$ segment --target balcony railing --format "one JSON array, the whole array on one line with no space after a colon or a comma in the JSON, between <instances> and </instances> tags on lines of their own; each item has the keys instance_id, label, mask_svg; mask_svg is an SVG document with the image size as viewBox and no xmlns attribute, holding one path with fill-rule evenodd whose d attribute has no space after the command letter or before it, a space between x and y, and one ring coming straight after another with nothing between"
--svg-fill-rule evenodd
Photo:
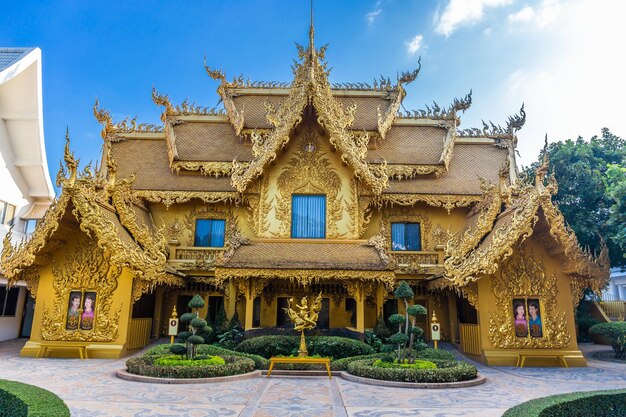
<instances>
[{"instance_id":1,"label":"balcony railing","mask_svg":"<svg viewBox=\"0 0 626 417\"><path fill-rule=\"evenodd\" d=\"M406 273L431 273L439 269L443 266L443 251L392 251L391 254L395 261L396 265L396 271Z\"/></svg>"},{"instance_id":2,"label":"balcony railing","mask_svg":"<svg viewBox=\"0 0 626 417\"><path fill-rule=\"evenodd\" d=\"M198 269L202 270L213 269L217 260L221 257L225 250L224 248L204 247L171 247L170 256L170 264L178 269Z\"/></svg>"}]
</instances>

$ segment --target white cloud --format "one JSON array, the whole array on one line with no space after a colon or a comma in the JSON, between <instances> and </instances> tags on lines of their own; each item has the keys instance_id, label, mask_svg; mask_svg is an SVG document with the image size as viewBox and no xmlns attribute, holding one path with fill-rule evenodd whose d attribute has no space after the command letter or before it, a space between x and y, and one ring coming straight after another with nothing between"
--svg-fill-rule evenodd
<instances>
[{"instance_id":1,"label":"white cloud","mask_svg":"<svg viewBox=\"0 0 626 417\"><path fill-rule=\"evenodd\" d=\"M513 0L450 0L450 1L439 18L435 29L437 33L441 34L447 37L451 35L458 27L464 24L471 24L479 21L484 17L484 8L502 6L510 4Z\"/></svg>"},{"instance_id":2,"label":"white cloud","mask_svg":"<svg viewBox=\"0 0 626 417\"><path fill-rule=\"evenodd\" d=\"M372 25L376 19L382 12L382 5L384 0L378 0L375 5L372 11L366 13L365 18L368 24L368 25Z\"/></svg>"},{"instance_id":3,"label":"white cloud","mask_svg":"<svg viewBox=\"0 0 626 417\"><path fill-rule=\"evenodd\" d=\"M516 13L509 14L507 18L511 24L524 24L524 28L539 29L543 29L556 20L563 11L563 5L557 0L542 0L540 4L535 8L530 6L526 6Z\"/></svg>"},{"instance_id":4,"label":"white cloud","mask_svg":"<svg viewBox=\"0 0 626 417\"><path fill-rule=\"evenodd\" d=\"M366 21L371 25L375 20L377 16L381 14L382 10L382 9L379 8L367 13L365 16Z\"/></svg>"},{"instance_id":5,"label":"white cloud","mask_svg":"<svg viewBox=\"0 0 626 417\"><path fill-rule=\"evenodd\" d=\"M411 55L413 55L423 47L423 36L421 35L417 35L410 40L410 41L405 43L407 47L407 52Z\"/></svg>"},{"instance_id":6,"label":"white cloud","mask_svg":"<svg viewBox=\"0 0 626 417\"><path fill-rule=\"evenodd\" d=\"M623 41L626 37L626 27L621 20L626 13L626 3L622 0L574 0L558 4L554 2L544 2L535 9L537 15L529 22L539 25L550 21L549 29L528 39L528 43L524 49L529 51L522 64L499 82L493 82L493 89L485 94L475 110L484 117L505 123L507 113L514 113L524 101L527 114L527 123L519 133L518 150L522 156L517 162L527 165L536 159L546 133L549 141L558 141L581 136L586 139L600 134L600 128L607 127L618 136L626 137L626 119L623 115L623 99L626 95L626 84L623 80L624 59L614 52L621 50ZM542 6L547 8L545 18L539 18Z\"/></svg>"},{"instance_id":7,"label":"white cloud","mask_svg":"<svg viewBox=\"0 0 626 417\"><path fill-rule=\"evenodd\" d=\"M518 12L508 15L507 19L512 23L521 22L525 22L529 21L535 17L535 13L534 9L530 6L526 6Z\"/></svg>"}]
</instances>

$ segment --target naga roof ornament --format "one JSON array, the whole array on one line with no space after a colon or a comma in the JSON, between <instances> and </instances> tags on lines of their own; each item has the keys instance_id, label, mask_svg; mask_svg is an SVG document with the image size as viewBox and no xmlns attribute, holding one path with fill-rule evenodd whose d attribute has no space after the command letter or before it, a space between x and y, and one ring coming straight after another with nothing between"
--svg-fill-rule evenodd
<instances>
[{"instance_id":1,"label":"naga roof ornament","mask_svg":"<svg viewBox=\"0 0 626 417\"><path fill-rule=\"evenodd\" d=\"M580 247L574 232L566 225L564 217L552 201L552 196L559 190L553 175L546 179L548 169L547 146L546 142L543 164L536 170L535 184L523 183L520 179L503 193L492 194L499 199L477 207L480 213L474 227L466 227L460 236L448 242L446 252L448 256L444 265L444 276L456 286L462 287L478 279L483 275L488 275L496 272L500 264L512 254L514 245L523 242L534 233L540 213L548 227L549 234L560 249L559 253L564 257L563 271L573 277L573 286L579 287L581 282L597 291L605 285L609 277L609 269L608 252L603 241L601 253L597 257ZM505 210L493 217L496 203L499 207L502 196L510 201ZM507 175L504 169L502 175Z\"/></svg>"},{"instance_id":2,"label":"naga roof ornament","mask_svg":"<svg viewBox=\"0 0 626 417\"><path fill-rule=\"evenodd\" d=\"M98 98L96 97L93 110L94 117L103 127L101 133L101 137L106 141L117 141L124 140L116 135L119 133L159 133L163 132L163 126L159 126L154 124L142 123L137 124L137 117L130 119L128 117L120 122L114 123L109 111L101 108Z\"/></svg>"},{"instance_id":3,"label":"naga roof ornament","mask_svg":"<svg viewBox=\"0 0 626 417\"><path fill-rule=\"evenodd\" d=\"M314 28L311 21L308 49L297 44L299 60L293 67L294 78L288 95L282 103L276 108L269 103L265 103L266 118L273 127L266 135L251 134L253 159L247 166L234 159L231 183L240 192L244 192L249 184L263 173L265 166L277 158L277 154L289 141L291 132L302 120L304 111L307 105L313 105L317 112L317 122L328 132L331 145L339 151L343 162L352 167L355 175L371 189L374 194L379 195L388 185L388 175L385 161L379 164L371 165L366 161L369 137L356 135L348 130L353 123L356 110L356 103L345 109L333 96L328 78L329 70L324 59L326 46L316 49L314 43ZM220 87L225 95L224 102L228 110L228 85L222 72L205 68L212 78L223 80ZM417 74L410 73L401 76L402 83L406 83Z\"/></svg>"},{"instance_id":4,"label":"naga roof ornament","mask_svg":"<svg viewBox=\"0 0 626 417\"><path fill-rule=\"evenodd\" d=\"M392 125L392 124L395 119L402 102L406 95L406 92L403 86L404 84L408 84L414 81L417 77L421 69L421 56L418 60L418 67L412 71L406 71L399 74L397 78L397 84L389 95L392 97L392 101L385 113L382 113L380 108L378 108L378 130L383 140Z\"/></svg>"}]
</instances>

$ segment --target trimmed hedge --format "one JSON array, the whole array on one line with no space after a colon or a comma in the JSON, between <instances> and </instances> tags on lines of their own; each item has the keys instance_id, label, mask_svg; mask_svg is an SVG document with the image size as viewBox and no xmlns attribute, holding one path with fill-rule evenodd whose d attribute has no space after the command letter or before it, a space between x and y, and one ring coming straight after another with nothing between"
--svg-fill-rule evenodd
<instances>
[{"instance_id":1,"label":"trimmed hedge","mask_svg":"<svg viewBox=\"0 0 626 417\"><path fill-rule=\"evenodd\" d=\"M357 360L368 359L379 359L386 354L384 353L373 353L375 354L364 355L349 357L331 361L331 371L345 371L348 364L352 362Z\"/></svg>"},{"instance_id":2,"label":"trimmed hedge","mask_svg":"<svg viewBox=\"0 0 626 417\"><path fill-rule=\"evenodd\" d=\"M502 417L587 417L591 416L596 417L622 417L626 415L626 389L600 391L580 392L562 394L531 400L518 405L506 411Z\"/></svg>"},{"instance_id":3,"label":"trimmed hedge","mask_svg":"<svg viewBox=\"0 0 626 417\"><path fill-rule=\"evenodd\" d=\"M355 356L372 354L376 352L372 347L362 342L357 340L334 336L311 336L306 339L307 343L307 349L310 355L316 355L338 359ZM261 336L245 340L238 345L235 349L236 351L259 355L268 359L273 356L284 356L297 355L300 342L300 338L296 336L273 336Z\"/></svg>"},{"instance_id":4,"label":"trimmed hedge","mask_svg":"<svg viewBox=\"0 0 626 417\"><path fill-rule=\"evenodd\" d=\"M224 359L218 356L213 356L197 355L194 359L190 360L184 359L177 355L173 355L169 356L165 356L159 357L155 360L154 364L158 366L178 366L193 367L214 366L225 365Z\"/></svg>"},{"instance_id":5,"label":"trimmed hedge","mask_svg":"<svg viewBox=\"0 0 626 417\"><path fill-rule=\"evenodd\" d=\"M215 355L219 356L228 355L244 357L253 360L256 369L269 369L269 362L270 361L258 355L248 354L240 352L229 350L216 345L197 345L197 355ZM166 356L171 354L169 348L171 344L161 344L151 348L145 352L143 356ZM185 345L178 344L178 346L183 346Z\"/></svg>"},{"instance_id":6,"label":"trimmed hedge","mask_svg":"<svg viewBox=\"0 0 626 417\"><path fill-rule=\"evenodd\" d=\"M381 368L373 366L374 359L364 359L350 362L346 367L347 371L351 374L362 377L389 381L431 383L454 382L470 380L477 377L477 371L476 367L467 363L458 361L447 361L436 359L430 360L437 365L437 369L414 369L392 368Z\"/></svg>"},{"instance_id":7,"label":"trimmed hedge","mask_svg":"<svg viewBox=\"0 0 626 417\"><path fill-rule=\"evenodd\" d=\"M417 353L417 358L422 359L436 359L453 361L457 360L454 354L448 351L441 349L427 348Z\"/></svg>"},{"instance_id":8,"label":"trimmed hedge","mask_svg":"<svg viewBox=\"0 0 626 417\"><path fill-rule=\"evenodd\" d=\"M128 372L134 374L152 377L165 378L203 378L218 377L248 373L254 371L254 362L250 359L239 356L227 355L222 356L226 363L225 365L210 365L198 367L194 366L159 366L154 363L160 357L155 355L151 355L128 359L126 363Z\"/></svg>"},{"instance_id":9,"label":"trimmed hedge","mask_svg":"<svg viewBox=\"0 0 626 417\"><path fill-rule=\"evenodd\" d=\"M609 339L613 350L617 359L626 360L626 322L611 322L607 323L603 323L592 326L589 330L589 334L593 335L604 336Z\"/></svg>"},{"instance_id":10,"label":"trimmed hedge","mask_svg":"<svg viewBox=\"0 0 626 417\"><path fill-rule=\"evenodd\" d=\"M0 417L70 417L70 412L67 406L58 396L51 392L35 386L14 381L0 380Z\"/></svg>"},{"instance_id":11,"label":"trimmed hedge","mask_svg":"<svg viewBox=\"0 0 626 417\"><path fill-rule=\"evenodd\" d=\"M388 362L378 359L374 361L372 366L380 368L384 368L391 369L389 368L402 369L436 369L437 367L434 363L430 361L418 360L412 363L406 363Z\"/></svg>"}]
</instances>

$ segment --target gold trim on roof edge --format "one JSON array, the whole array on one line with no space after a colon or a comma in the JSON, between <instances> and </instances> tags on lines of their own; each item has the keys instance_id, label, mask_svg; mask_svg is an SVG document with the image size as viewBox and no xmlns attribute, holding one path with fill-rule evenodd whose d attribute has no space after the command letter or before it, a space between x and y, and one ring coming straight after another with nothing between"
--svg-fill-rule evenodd
<instances>
[{"instance_id":1,"label":"gold trim on roof edge","mask_svg":"<svg viewBox=\"0 0 626 417\"><path fill-rule=\"evenodd\" d=\"M377 110L377 118L378 132L383 140L391 127L396 117L403 100L406 95L406 91L403 87L404 84L408 84L414 81L417 77L421 69L421 56L418 61L418 68L410 72L404 72L399 75L397 84L394 89L389 98L391 102L385 113L382 113L380 107Z\"/></svg>"},{"instance_id":2,"label":"gold trim on roof edge","mask_svg":"<svg viewBox=\"0 0 626 417\"><path fill-rule=\"evenodd\" d=\"M148 202L164 204L168 208L174 204L184 203L194 199L198 199L206 203L231 202L237 205L243 202L241 194L234 192L218 192L196 191L179 191L157 190L132 190L133 195Z\"/></svg>"},{"instance_id":3,"label":"gold trim on roof edge","mask_svg":"<svg viewBox=\"0 0 626 417\"><path fill-rule=\"evenodd\" d=\"M324 61L325 47L316 50L312 44L306 49L298 45L300 61L294 66L294 79L288 96L276 110L270 103L265 103L267 121L274 127L267 138L252 134L252 149L254 158L246 168L237 161L233 161L233 172L231 179L233 186L240 192L245 191L250 182L262 174L266 165L276 159L278 151L287 144L291 132L302 120L302 113L308 104L312 104L317 111L317 122L328 132L330 144L340 152L342 161L354 169L356 177L360 179L376 194L380 194L388 185L388 178L386 170L386 162L382 162L380 166L370 166L366 160L369 139L367 135L357 137L348 130L353 121L356 108L355 104L345 110L333 96L329 82L327 65Z\"/></svg>"},{"instance_id":4,"label":"gold trim on roof edge","mask_svg":"<svg viewBox=\"0 0 626 417\"><path fill-rule=\"evenodd\" d=\"M224 73L219 70L214 70L208 67L206 61L206 56L203 65L207 73L212 79L221 81L219 85L218 84L217 92L221 98L225 108L227 116L234 128L237 135L239 135L243 129L245 120L244 115L245 109L238 110L233 100L233 94L229 91L229 87L235 86L231 83L227 82Z\"/></svg>"},{"instance_id":5,"label":"gold trim on roof edge","mask_svg":"<svg viewBox=\"0 0 626 417\"><path fill-rule=\"evenodd\" d=\"M230 268L216 267L215 272L215 280L219 285L229 279L256 278L261 278L288 279L292 282L296 282L302 285L307 285L321 281L328 280L339 280L344 279L348 280L373 281L383 283L389 286L393 286L395 279L395 275L393 271L374 271L352 270L315 270L291 269L287 270L275 269Z\"/></svg>"},{"instance_id":6,"label":"gold trim on roof edge","mask_svg":"<svg viewBox=\"0 0 626 417\"><path fill-rule=\"evenodd\" d=\"M103 125L101 136L104 140L116 141L123 140L123 138L116 137L118 133L163 133L164 129L164 126L159 126L154 124L142 123L137 124L137 118L130 119L128 118L116 123L113 122L109 111L100 108L98 99L96 97L93 109L94 116L99 123Z\"/></svg>"},{"instance_id":7,"label":"gold trim on roof edge","mask_svg":"<svg viewBox=\"0 0 626 417\"><path fill-rule=\"evenodd\" d=\"M386 194L386 193L376 198L380 204L398 205L405 206L411 206L417 203L422 202L434 207L442 207L449 213L453 208L467 207L482 200L481 196L454 195L446 194Z\"/></svg>"},{"instance_id":8,"label":"gold trim on roof edge","mask_svg":"<svg viewBox=\"0 0 626 417\"><path fill-rule=\"evenodd\" d=\"M181 170L190 171L198 171L204 176L223 177L231 175L233 166L232 162L212 161L184 161L176 160L171 163L171 169L178 174ZM242 165L247 165L244 161Z\"/></svg>"}]
</instances>

